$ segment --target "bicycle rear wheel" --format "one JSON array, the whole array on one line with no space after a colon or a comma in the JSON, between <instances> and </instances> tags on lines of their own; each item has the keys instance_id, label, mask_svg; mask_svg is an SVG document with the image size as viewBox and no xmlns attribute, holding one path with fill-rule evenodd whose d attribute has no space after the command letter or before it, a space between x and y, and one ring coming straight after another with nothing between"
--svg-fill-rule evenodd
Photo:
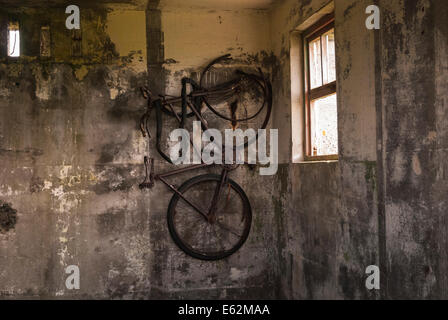
<instances>
[{"instance_id":1,"label":"bicycle rear wheel","mask_svg":"<svg viewBox=\"0 0 448 320\"><path fill-rule=\"evenodd\" d=\"M250 231L252 216L250 202L241 187L231 179L227 179L217 203L216 220L211 223L182 199L178 194L174 194L169 204L167 216L169 231L174 241L179 248L192 257L203 260L218 260L226 258L236 252L246 241ZM207 174L190 179L179 188L184 197L208 213L216 187L220 184L221 176L213 174Z\"/></svg>"}]
</instances>

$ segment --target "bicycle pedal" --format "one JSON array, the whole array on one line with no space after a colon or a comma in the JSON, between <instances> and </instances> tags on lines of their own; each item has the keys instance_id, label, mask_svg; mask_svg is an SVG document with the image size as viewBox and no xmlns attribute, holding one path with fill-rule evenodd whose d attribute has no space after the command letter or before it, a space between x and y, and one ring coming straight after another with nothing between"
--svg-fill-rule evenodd
<instances>
[{"instance_id":1,"label":"bicycle pedal","mask_svg":"<svg viewBox=\"0 0 448 320\"><path fill-rule=\"evenodd\" d=\"M154 186L154 182L144 182L146 183L141 183L139 186L139 187L141 190L148 189L152 189Z\"/></svg>"}]
</instances>

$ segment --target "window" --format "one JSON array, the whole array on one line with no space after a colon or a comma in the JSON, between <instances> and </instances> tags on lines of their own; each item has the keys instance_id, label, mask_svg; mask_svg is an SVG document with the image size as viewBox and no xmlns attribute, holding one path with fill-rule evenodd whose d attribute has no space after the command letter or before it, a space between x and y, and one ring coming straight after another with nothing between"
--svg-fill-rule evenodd
<instances>
[{"instance_id":1,"label":"window","mask_svg":"<svg viewBox=\"0 0 448 320\"><path fill-rule=\"evenodd\" d=\"M73 57L82 57L82 33L80 29L72 29L72 43L71 52Z\"/></svg>"},{"instance_id":2,"label":"window","mask_svg":"<svg viewBox=\"0 0 448 320\"><path fill-rule=\"evenodd\" d=\"M20 36L19 27L18 23L10 23L8 27L8 56L11 57L19 57L20 55Z\"/></svg>"},{"instance_id":3,"label":"window","mask_svg":"<svg viewBox=\"0 0 448 320\"><path fill-rule=\"evenodd\" d=\"M334 21L333 15L326 15L317 23L304 33L304 37L306 81L305 95L306 103L305 113L306 131L306 160L338 160L337 98L336 93L336 71Z\"/></svg>"},{"instance_id":4,"label":"window","mask_svg":"<svg viewBox=\"0 0 448 320\"><path fill-rule=\"evenodd\" d=\"M50 27L48 26L43 26L41 27L40 40L40 56L43 57L50 57L51 55L51 46L50 31Z\"/></svg>"}]
</instances>

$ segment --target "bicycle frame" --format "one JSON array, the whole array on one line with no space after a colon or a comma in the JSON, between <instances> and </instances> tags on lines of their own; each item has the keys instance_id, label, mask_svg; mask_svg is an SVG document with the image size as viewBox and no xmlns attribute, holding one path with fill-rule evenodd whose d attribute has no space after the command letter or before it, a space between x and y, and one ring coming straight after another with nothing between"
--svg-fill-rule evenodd
<instances>
[{"instance_id":1,"label":"bicycle frame","mask_svg":"<svg viewBox=\"0 0 448 320\"><path fill-rule=\"evenodd\" d=\"M217 260L225 258L236 252L248 238L252 219L252 212L250 202L243 189L229 177L229 173L239 167L234 156L233 164L227 164L225 155L228 151L223 144L222 149L222 162L210 164L204 163L190 165L158 174L154 170L154 159L146 156L144 161L146 173L145 180L138 186L142 189L153 188L155 181L160 181L168 187L174 194L168 207L167 216L168 228L172 238L179 248L192 257L203 260ZM259 75L237 70L234 79L214 86L210 88L205 88L205 76L215 64L222 63L230 60L230 55L225 55L214 60L202 71L199 82L189 78L183 78L181 96L177 97L163 95L153 96L147 87L140 88L144 98L148 100L146 112L140 119L140 128L144 137L151 137L148 124L152 109L156 114L156 149L161 157L169 163L174 164L170 157L162 150L163 122L163 114L177 120L180 129L184 129L188 119L193 117L200 121L202 131L208 130L208 124L203 115L203 109L212 113L218 118L229 122L235 131L239 123L246 122L259 116L263 110L267 110L264 119L258 129L266 129L270 118L272 107L272 86L259 67ZM179 200L184 202L191 208L201 216L195 219L204 219L207 227L214 231L215 242L219 240L219 248L213 248L217 243L211 242L211 248L205 247L195 248L188 238L190 234L196 235L196 225L186 234L186 238L178 232L183 230L182 214L190 214L185 208L177 207ZM262 103L257 103L258 109L252 114L248 115L247 108L245 117L237 117L238 105L241 101L239 94L244 93L246 88L256 90L256 94L263 98ZM179 187L169 182L169 178L188 172L210 167L216 165L220 167L221 175L207 174L194 177L188 180ZM226 217L220 215L228 209L229 203L236 203L236 208L230 208L230 212L242 215L236 225L227 223ZM224 230L233 235L230 247L225 248L215 228ZM230 109L230 116L211 104L226 101ZM202 159L203 148L193 144L193 139L190 134L190 142L193 153L198 153ZM244 148L258 139L258 131L255 140L251 139L244 143ZM208 183L210 187L204 187L198 183ZM174 218L177 214L180 218L177 223ZM229 186L227 198L223 196ZM221 208L221 200L226 201ZM252 165L244 161L251 169ZM233 145L233 151L238 146ZM211 239L209 234L204 236ZM235 198L241 199L235 202Z\"/></svg>"},{"instance_id":2,"label":"bicycle frame","mask_svg":"<svg viewBox=\"0 0 448 320\"><path fill-rule=\"evenodd\" d=\"M201 208L184 197L184 195L173 185L168 182L165 178L177 175L186 172L212 166L215 164L209 164L201 163L203 164L194 165L160 174L154 176L154 180L160 180L169 188L206 219L209 223L214 223L215 217L215 212L217 208L217 205L222 188L226 181L229 172L233 170L231 167L223 165L221 173L221 179L219 184L215 190L211 205L208 212ZM162 157L168 160L168 158L161 149L159 144L161 131L161 118L160 120L161 112L160 108L162 104L169 106L175 117L183 128L184 117L182 118L176 113L172 105L172 100L163 100L157 99L154 103L158 115L157 124L157 148ZM189 107L197 118L201 123L203 128L207 131L208 127L207 124L195 105L185 100L184 98L185 103L184 107ZM200 152L194 148L193 142L190 137L190 142L193 147L194 152ZM185 88L187 81L183 81L183 87ZM187 114L185 108L182 113L183 115ZM172 163L172 162L169 158L169 162Z\"/></svg>"},{"instance_id":3,"label":"bicycle frame","mask_svg":"<svg viewBox=\"0 0 448 320\"><path fill-rule=\"evenodd\" d=\"M267 115L260 129L265 129L269 121L272 105L272 88L270 84L264 77L260 69L260 76L248 74L241 71L236 71L241 77L245 77L250 79L262 89L264 97L263 104L256 113L245 118L237 119L233 112L231 118L221 114L209 104L206 98L210 95L215 94L227 94L233 92L238 86L237 81L227 83L231 87L218 87L207 90L201 87L202 81L199 85L192 78L182 78L182 92L180 97L168 99L164 96L159 96L160 98L153 100L150 91L146 88L142 88L142 94L148 101L147 111L142 117L140 121L140 128L144 136L150 136L147 123L149 119L151 110L155 108L156 116L156 148L158 152L168 163L173 163L161 147L161 143L163 127L162 118L162 113L167 113L178 120L179 124L179 128L184 128L187 117L194 116L201 122L201 126L204 131L209 129L201 113L202 106L204 105L212 112L219 117L232 123L232 127L235 128L236 123L250 120L258 116L265 107L267 108ZM177 113L174 109L173 104L181 102L181 112ZM188 84L192 87L193 91L187 95L187 88ZM217 59L213 63L229 56L225 56ZM187 114L188 107L192 112ZM248 142L244 144L247 148ZM232 104L232 111L234 106ZM210 67L209 65L206 70Z\"/></svg>"},{"instance_id":4,"label":"bicycle frame","mask_svg":"<svg viewBox=\"0 0 448 320\"><path fill-rule=\"evenodd\" d=\"M155 180L159 180L164 183L164 184L181 198L189 205L205 218L208 222L213 223L215 218L215 212L219 197L221 193L222 188L226 181L228 172L232 170L224 166L222 168L221 179L219 184L215 190L211 205L208 212L204 210L189 200L179 191L177 187L169 183L165 178L173 176L190 171L213 166L213 164L200 164L198 165L194 165L179 169L169 171L165 173L156 175L154 177Z\"/></svg>"}]
</instances>

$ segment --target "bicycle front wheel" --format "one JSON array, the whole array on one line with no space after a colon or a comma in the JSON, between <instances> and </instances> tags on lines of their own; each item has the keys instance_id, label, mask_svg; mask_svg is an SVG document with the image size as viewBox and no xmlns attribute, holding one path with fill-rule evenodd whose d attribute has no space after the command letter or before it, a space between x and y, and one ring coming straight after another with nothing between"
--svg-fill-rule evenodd
<instances>
[{"instance_id":1,"label":"bicycle front wheel","mask_svg":"<svg viewBox=\"0 0 448 320\"><path fill-rule=\"evenodd\" d=\"M250 231L252 216L250 202L241 187L231 179L227 179L221 191L217 204L214 218L211 223L177 194L174 194L170 202L167 215L169 231L176 245L186 253L195 258L203 260L218 260L226 258L236 252L244 243L247 239ZM213 174L207 174L190 179L178 189L188 201L206 212L210 209L214 193L220 182L221 176Z\"/></svg>"}]
</instances>

